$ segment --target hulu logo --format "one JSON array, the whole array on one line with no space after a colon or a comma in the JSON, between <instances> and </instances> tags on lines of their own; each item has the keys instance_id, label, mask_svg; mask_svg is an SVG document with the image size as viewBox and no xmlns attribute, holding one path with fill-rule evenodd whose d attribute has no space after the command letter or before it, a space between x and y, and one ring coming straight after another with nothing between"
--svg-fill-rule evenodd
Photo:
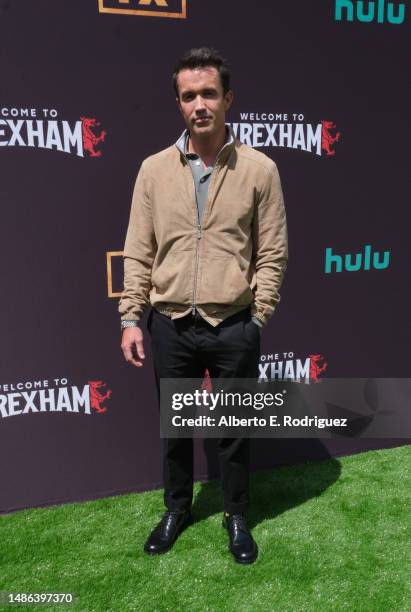
<instances>
[{"instance_id":1,"label":"hulu logo","mask_svg":"<svg viewBox=\"0 0 411 612\"><path fill-rule=\"evenodd\" d=\"M354 272L362 270L366 271L372 269L380 270L385 269L389 266L390 255L390 251L385 251L381 262L380 252L372 253L372 249L371 245L366 245L363 253L339 255L332 253L332 248L326 248L325 261L325 273L340 272L344 270L348 272Z\"/></svg>"},{"instance_id":2,"label":"hulu logo","mask_svg":"<svg viewBox=\"0 0 411 612\"><path fill-rule=\"evenodd\" d=\"M405 2L397 5L389 1L387 7L385 6L386 0L364 1L336 0L335 13L335 20L340 21L344 20L352 22L354 19L354 11L358 21L367 23L375 21L379 23L384 23L386 19L389 23L398 25L403 23L405 18ZM397 11L395 15L394 11L396 7Z\"/></svg>"}]
</instances>

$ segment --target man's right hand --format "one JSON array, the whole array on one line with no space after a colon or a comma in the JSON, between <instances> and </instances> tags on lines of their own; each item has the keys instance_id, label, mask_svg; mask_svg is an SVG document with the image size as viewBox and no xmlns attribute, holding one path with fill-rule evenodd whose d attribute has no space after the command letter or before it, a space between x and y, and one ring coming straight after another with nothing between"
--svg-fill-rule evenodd
<instances>
[{"instance_id":1,"label":"man's right hand","mask_svg":"<svg viewBox=\"0 0 411 612\"><path fill-rule=\"evenodd\" d=\"M127 327L123 330L121 346L126 361L137 367L142 367L145 357L143 342L143 333L140 327Z\"/></svg>"}]
</instances>

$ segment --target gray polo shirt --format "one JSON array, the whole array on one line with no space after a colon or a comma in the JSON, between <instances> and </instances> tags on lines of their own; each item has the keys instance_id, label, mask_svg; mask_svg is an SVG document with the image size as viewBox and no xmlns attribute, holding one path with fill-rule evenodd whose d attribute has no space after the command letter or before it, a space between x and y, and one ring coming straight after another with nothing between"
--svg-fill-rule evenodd
<instances>
[{"instance_id":1,"label":"gray polo shirt","mask_svg":"<svg viewBox=\"0 0 411 612\"><path fill-rule=\"evenodd\" d=\"M189 133L186 128L176 143L177 147L185 156L190 166L194 181L198 215L198 223L201 224L202 222L204 210L207 200L209 187L214 166L210 166L205 169L202 160L197 154L188 152L188 141ZM223 146L233 143L234 138L232 131L228 123L226 125L227 135L225 144Z\"/></svg>"},{"instance_id":2,"label":"gray polo shirt","mask_svg":"<svg viewBox=\"0 0 411 612\"><path fill-rule=\"evenodd\" d=\"M201 159L197 154L188 152L188 133L185 137L184 149L185 155L190 165L193 176L195 186L199 225L200 223L201 225L205 206L207 199L209 186L211 179L211 175L213 171L213 166L210 166L204 169L204 165Z\"/></svg>"}]
</instances>

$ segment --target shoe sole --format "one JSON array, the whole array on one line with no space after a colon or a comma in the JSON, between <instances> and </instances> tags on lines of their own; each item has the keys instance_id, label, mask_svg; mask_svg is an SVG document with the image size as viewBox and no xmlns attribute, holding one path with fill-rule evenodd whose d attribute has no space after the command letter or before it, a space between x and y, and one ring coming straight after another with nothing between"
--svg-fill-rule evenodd
<instances>
[{"instance_id":1,"label":"shoe sole","mask_svg":"<svg viewBox=\"0 0 411 612\"><path fill-rule=\"evenodd\" d=\"M174 538L170 545L166 548L159 551L151 551L144 549L146 548L143 549L145 553L146 554L150 556L156 556L158 555L167 553L174 545L179 536L193 523L193 519L191 516L182 526L177 533Z\"/></svg>"}]
</instances>

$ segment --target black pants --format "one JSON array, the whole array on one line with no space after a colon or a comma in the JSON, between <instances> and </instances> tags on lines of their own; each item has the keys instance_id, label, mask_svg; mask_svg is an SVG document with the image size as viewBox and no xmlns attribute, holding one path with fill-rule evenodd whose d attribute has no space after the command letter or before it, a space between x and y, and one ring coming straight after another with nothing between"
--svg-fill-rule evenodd
<instances>
[{"instance_id":1,"label":"black pants","mask_svg":"<svg viewBox=\"0 0 411 612\"><path fill-rule=\"evenodd\" d=\"M260 349L260 332L257 325L251 319L250 306L223 321L218 327L211 326L198 313L173 320L152 308L148 321L148 328L152 338L152 348L157 390L159 396L160 378L202 378L207 368L212 379L221 377L228 378L257 378ZM179 510L191 507L193 492L193 440L189 438L164 439L163 473L164 481L164 502L168 510ZM229 513L245 512L249 502L249 439L221 438L218 443L219 459L224 498L224 510Z\"/></svg>"}]
</instances>

